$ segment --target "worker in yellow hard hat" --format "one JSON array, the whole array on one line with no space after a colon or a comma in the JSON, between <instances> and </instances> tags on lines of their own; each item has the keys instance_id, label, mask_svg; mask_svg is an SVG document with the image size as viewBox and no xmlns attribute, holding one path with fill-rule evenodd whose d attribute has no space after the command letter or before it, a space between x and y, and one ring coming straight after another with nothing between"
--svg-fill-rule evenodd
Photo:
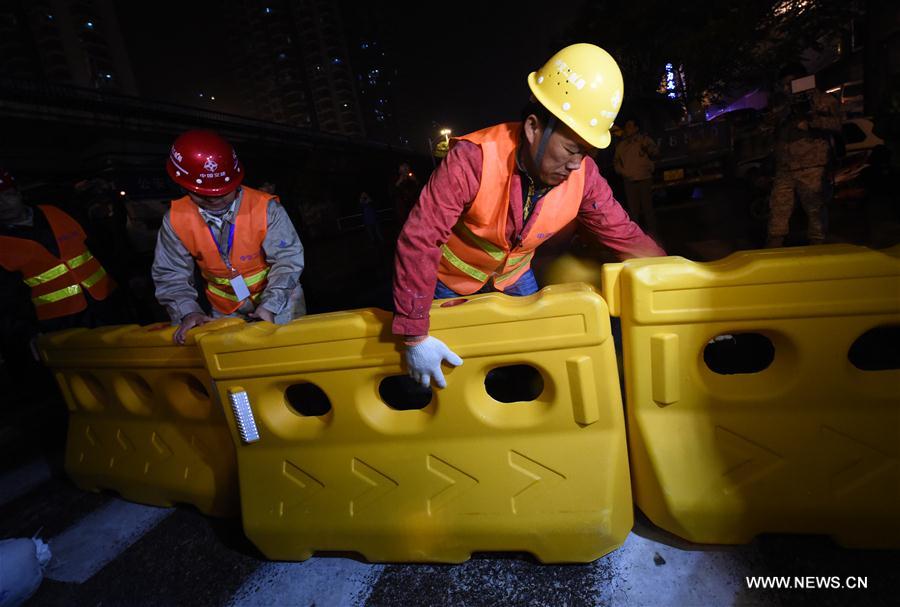
<instances>
[{"instance_id":1,"label":"worker in yellow hard hat","mask_svg":"<svg viewBox=\"0 0 900 607\"><path fill-rule=\"evenodd\" d=\"M499 290L510 295L529 295L539 290L529 264L536 248L576 218L586 229L621 258L665 255L664 251L631 220L615 198L589 154L610 144L610 129L622 103L624 91L622 75L614 59L604 50L592 44L575 44L558 51L543 67L527 76L531 97L520 122L503 123L451 140L450 151L423 190L399 237L395 263L393 332L404 339L409 375L424 386L446 386L440 364L445 360L455 367L463 361L437 338L427 336L432 299Z\"/></svg>"}]
</instances>

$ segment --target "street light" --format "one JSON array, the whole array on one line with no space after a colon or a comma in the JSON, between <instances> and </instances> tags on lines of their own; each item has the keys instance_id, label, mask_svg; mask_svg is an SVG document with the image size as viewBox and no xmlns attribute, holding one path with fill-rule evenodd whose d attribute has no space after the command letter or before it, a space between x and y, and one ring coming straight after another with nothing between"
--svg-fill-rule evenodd
<instances>
[{"instance_id":1,"label":"street light","mask_svg":"<svg viewBox=\"0 0 900 607\"><path fill-rule=\"evenodd\" d=\"M452 132L452 130L446 127L439 130L439 134L444 137L444 141L437 140L433 141L430 137L427 138L428 144L429 154L432 158L433 166L437 165L435 158L442 158L446 156L449 150L449 137ZM432 123L433 127L437 127L437 123Z\"/></svg>"}]
</instances>

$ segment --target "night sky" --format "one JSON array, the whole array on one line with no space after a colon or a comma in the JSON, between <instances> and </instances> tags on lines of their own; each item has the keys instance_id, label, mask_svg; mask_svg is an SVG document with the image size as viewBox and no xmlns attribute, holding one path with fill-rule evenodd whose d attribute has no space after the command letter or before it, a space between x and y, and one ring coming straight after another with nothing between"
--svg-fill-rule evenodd
<instances>
[{"instance_id":1,"label":"night sky","mask_svg":"<svg viewBox=\"0 0 900 607\"><path fill-rule=\"evenodd\" d=\"M399 73L393 92L399 132L408 137L413 148L424 149L426 137L434 133L433 123L452 128L457 135L502 121L516 118L527 97L526 74L540 66L561 45L572 41L565 39L565 30L573 18L574 10L547 13L553 4L545 2L465 1L448 3L412 2L381 2L395 32L393 40ZM222 45L228 43L222 14L205 3L155 1L149 11L146 3L122 2L117 5L141 94L147 98L194 104L227 112L240 113L241 83L232 76ZM199 98L198 92L217 96L214 103Z\"/></svg>"}]
</instances>

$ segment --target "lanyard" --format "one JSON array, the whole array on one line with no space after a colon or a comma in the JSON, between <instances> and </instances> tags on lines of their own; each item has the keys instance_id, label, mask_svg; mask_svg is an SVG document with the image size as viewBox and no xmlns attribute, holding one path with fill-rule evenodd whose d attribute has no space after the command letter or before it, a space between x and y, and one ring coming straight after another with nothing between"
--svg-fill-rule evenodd
<instances>
[{"instance_id":1,"label":"lanyard","mask_svg":"<svg viewBox=\"0 0 900 607\"><path fill-rule=\"evenodd\" d=\"M208 229L213 241L223 260L225 262L229 269L233 269L230 260L230 255L233 245L235 226L233 223L229 223L229 234L227 248L224 252L220 246L211 227L207 224Z\"/></svg>"}]
</instances>

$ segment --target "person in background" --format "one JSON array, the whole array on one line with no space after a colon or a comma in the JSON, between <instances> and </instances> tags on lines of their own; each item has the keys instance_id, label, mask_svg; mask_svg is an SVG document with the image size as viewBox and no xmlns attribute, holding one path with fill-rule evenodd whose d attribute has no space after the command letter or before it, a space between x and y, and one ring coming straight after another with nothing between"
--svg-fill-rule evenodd
<instances>
[{"instance_id":1,"label":"person in background","mask_svg":"<svg viewBox=\"0 0 900 607\"><path fill-rule=\"evenodd\" d=\"M652 197L653 174L655 167L653 160L658 154L658 147L652 139L641 132L639 120L631 118L625 122L623 139L616 144L614 158L614 168L623 180L629 215L651 233L656 234L657 229Z\"/></svg>"},{"instance_id":2,"label":"person in background","mask_svg":"<svg viewBox=\"0 0 900 607\"><path fill-rule=\"evenodd\" d=\"M372 200L367 192L361 192L359 201L362 217L362 221L370 241L374 243L381 244L383 239L378 222L377 213Z\"/></svg>"},{"instance_id":3,"label":"person in background","mask_svg":"<svg viewBox=\"0 0 900 607\"><path fill-rule=\"evenodd\" d=\"M576 218L600 243L616 252L619 258L666 255L664 251L626 215L589 154L610 144L610 129L622 101L623 83L618 65L607 52L592 44L575 44L561 50L527 80L533 97L523 113L523 121L492 126L453 140L449 153L427 183L400 234L397 247L393 291L395 312L391 331L403 340L409 376L424 386L446 387L440 365L445 361L456 367L463 361L441 341L428 335L429 314L433 299L491 291L523 297L539 290L530 263L536 248Z\"/></svg>"},{"instance_id":4,"label":"person in background","mask_svg":"<svg viewBox=\"0 0 900 607\"><path fill-rule=\"evenodd\" d=\"M269 194L274 195L276 191L276 183L266 180L258 188L259 191Z\"/></svg>"},{"instance_id":5,"label":"person in background","mask_svg":"<svg viewBox=\"0 0 900 607\"><path fill-rule=\"evenodd\" d=\"M243 168L232 146L214 132L196 130L183 133L172 145L166 166L169 176L186 191L186 195L172 203L159 232L152 271L158 301L166 308L173 323L179 325L173 340L183 345L187 330L213 320L201 309L194 284L194 270L197 265L205 283L205 295L212 309L212 317L237 316L282 324L306 313L300 278L304 265L303 246L277 196L241 185L244 178Z\"/></svg>"},{"instance_id":6,"label":"person in background","mask_svg":"<svg viewBox=\"0 0 900 607\"><path fill-rule=\"evenodd\" d=\"M836 160L835 141L840 132L841 122L837 99L813 87L802 90L793 90L804 85L792 84L806 77L806 71L800 63L786 65L779 73L779 89L773 96L772 110L766 120L776 128L775 171L769 202L770 211L767 232L767 247L782 247L789 230L789 223L797 198L807 215L807 240L810 245L823 244L826 235L825 204Z\"/></svg>"},{"instance_id":7,"label":"person in background","mask_svg":"<svg viewBox=\"0 0 900 607\"><path fill-rule=\"evenodd\" d=\"M420 187L417 179L409 164L403 161L398 168L398 176L392 187L392 192L396 216L400 227L403 226L419 195Z\"/></svg>"},{"instance_id":8,"label":"person in background","mask_svg":"<svg viewBox=\"0 0 900 607\"><path fill-rule=\"evenodd\" d=\"M88 328L128 322L127 305L119 296L115 282L92 252L88 236L81 224L56 206L48 205L29 206L25 204L14 179L7 170L0 168L0 266L10 276L17 276L27 288L30 305L34 312L39 333L78 327ZM19 293L22 289L14 288L12 293Z\"/></svg>"}]
</instances>

